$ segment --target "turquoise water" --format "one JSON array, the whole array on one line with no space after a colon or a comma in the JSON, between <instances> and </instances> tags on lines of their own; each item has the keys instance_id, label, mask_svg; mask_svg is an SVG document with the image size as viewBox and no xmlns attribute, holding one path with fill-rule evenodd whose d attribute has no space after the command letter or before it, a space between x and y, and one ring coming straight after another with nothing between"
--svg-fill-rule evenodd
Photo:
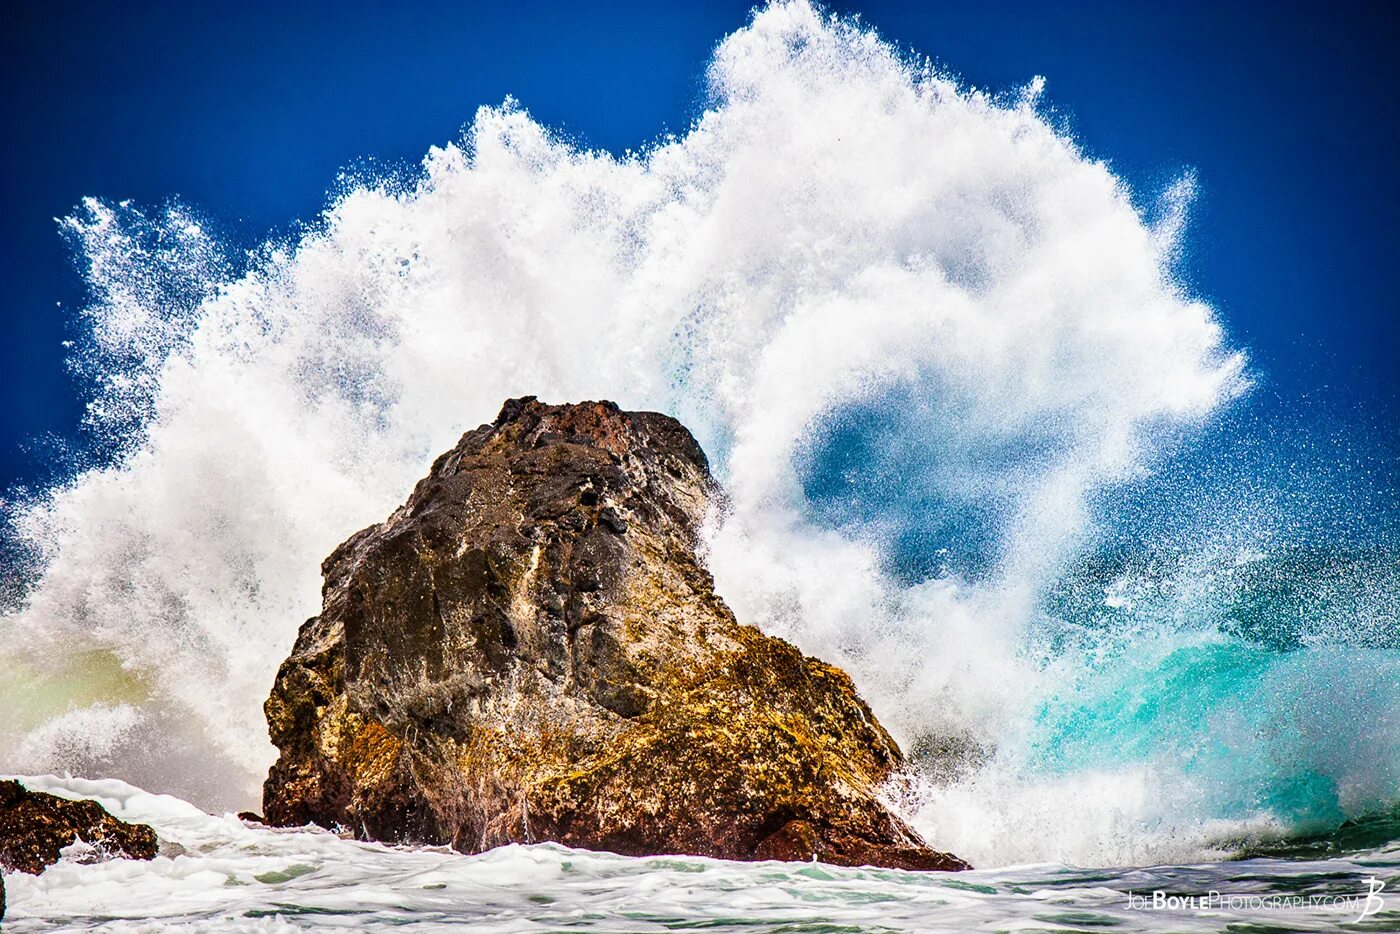
<instances>
[{"instance_id":1,"label":"turquoise water","mask_svg":"<svg viewBox=\"0 0 1400 934\"><path fill-rule=\"evenodd\" d=\"M1047 666L1071 656L1076 663L1059 667L1068 675L1037 707L1025 741L1024 768L1046 775L1147 764L1161 773L1176 775L1198 812L1232 822L1266 818L1291 837L1322 835L1349 822L1371 822L1373 832L1389 825L1400 784L1400 630L1392 606L1400 565L1387 550L1333 557L1311 550L1272 558L1258 553L1220 569L1204 588L1198 568L1178 565L1170 574L1146 572L1147 562L1104 562L1069 579L1050 602L1053 611L1075 623L1046 623L1044 649Z\"/></svg>"},{"instance_id":2,"label":"turquoise water","mask_svg":"<svg viewBox=\"0 0 1400 934\"><path fill-rule=\"evenodd\" d=\"M1219 817L1243 819L1262 810L1300 832L1314 832L1391 806L1399 768L1389 737L1394 735L1394 711L1400 708L1400 654L1327 647L1281 653L1228 636L1203 636L1193 644L1164 647L1135 643L1098 670L1096 679L1048 699L1037 717L1030 767L1050 772L1155 762L1201 784L1203 806ZM1343 678L1356 680L1348 708L1339 709L1333 694L1309 693Z\"/></svg>"}]
</instances>

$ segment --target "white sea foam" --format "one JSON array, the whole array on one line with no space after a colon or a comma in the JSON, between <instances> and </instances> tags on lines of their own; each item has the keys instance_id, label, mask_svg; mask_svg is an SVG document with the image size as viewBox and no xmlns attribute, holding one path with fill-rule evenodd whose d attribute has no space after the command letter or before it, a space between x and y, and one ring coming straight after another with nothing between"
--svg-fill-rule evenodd
<instances>
[{"instance_id":1,"label":"white sea foam","mask_svg":"<svg viewBox=\"0 0 1400 934\"><path fill-rule=\"evenodd\" d=\"M1190 182L1175 185L1146 214L1107 166L1088 157L1036 109L1042 81L1002 100L900 57L872 33L793 1L769 6L719 46L707 73L712 100L687 133L627 158L579 150L540 127L515 103L480 110L462 142L431 150L416 181L352 185L317 224L291 241L267 244L236 277L214 238L182 209L159 214L92 200L68 224L87 261L95 338L80 361L99 382L91 422L127 442L117 458L10 510L22 538L41 553L45 571L3 625L2 670L18 672L0 698L22 714L0 726L0 768L25 772L101 770L217 808L251 806L272 756L260 706L301 622L319 609L319 561L349 533L390 513L438 453L516 394L556 401L600 398L674 413L698 434L732 497L708 545L719 588L741 617L847 667L900 739L947 734L990 749L1024 728L1048 682L1022 649L1038 598L1093 532L1087 497L1140 471L1159 431L1199 422L1244 387L1242 356L1227 349L1213 315L1172 274ZM888 557L899 529L933 501L951 515L971 515L987 545L974 573L957 562L913 580L890 573ZM815 506L810 472L846 435L889 428L829 483L883 484L885 497L845 515ZM1143 819L1132 802L1081 807L1088 828ZM1061 856L1059 837L1049 832L985 859ZM1006 797L921 816L935 834ZM1072 849L1084 861L1122 855L1089 842Z\"/></svg>"},{"instance_id":2,"label":"white sea foam","mask_svg":"<svg viewBox=\"0 0 1400 934\"><path fill-rule=\"evenodd\" d=\"M1077 871L1045 864L954 874L851 869L800 863L739 863L691 857L631 858L553 846L507 846L473 857L441 849L399 849L345 840L325 831L276 831L243 823L230 815L210 816L172 797L147 794L124 783L35 776L23 779L30 787L69 797L94 798L125 819L150 823L162 839L161 854L151 861L65 859L39 876L6 875L10 906L4 929L22 934L44 931L158 932L172 930L238 932L336 929L509 932L549 930L660 932L697 928L720 932L789 932L797 930L907 931L928 934L1069 924L1139 931L1217 931L1231 925L1263 924L1298 931L1353 931L1370 875L1385 878L1395 868L1395 850L1324 863L1265 860L1149 870ZM1152 892L1295 896L1301 892L1340 897L1339 903L1294 907L1154 910L1149 907ZM1368 919L1379 926L1397 917L1393 907Z\"/></svg>"}]
</instances>

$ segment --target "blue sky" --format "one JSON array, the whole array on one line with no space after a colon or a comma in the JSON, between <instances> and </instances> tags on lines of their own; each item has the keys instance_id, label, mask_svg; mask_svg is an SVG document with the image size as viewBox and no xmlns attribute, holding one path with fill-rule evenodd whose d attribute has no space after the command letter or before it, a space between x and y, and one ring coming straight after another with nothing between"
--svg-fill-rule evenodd
<instances>
[{"instance_id":1,"label":"blue sky","mask_svg":"<svg viewBox=\"0 0 1400 934\"><path fill-rule=\"evenodd\" d=\"M249 244L318 213L339 171L366 163L413 164L431 146L455 138L476 108L514 94L538 119L589 145L617 150L644 145L665 130L683 130L701 103L701 75L713 44L747 19L747 3L322 3L274 4L254 0L235 4L11 4L3 34L4 211L0 212L0 489L61 473L65 461L43 437L73 438L81 413L83 388L65 371L62 341L73 336L83 286L54 222L87 194L155 205L174 195ZM859 14L891 41L930 56L972 84L1000 90L1046 75L1047 99L1088 151L1107 160L1147 198L1188 167L1200 184L1186 265L1192 287L1218 307L1235 343L1248 347L1264 398L1286 408L1321 398L1326 419L1362 412L1389 449L1400 434L1400 306L1393 283L1398 248L1396 155L1400 134L1393 97L1400 83L1395 7L1356 3L831 3L833 11Z\"/></svg>"}]
</instances>

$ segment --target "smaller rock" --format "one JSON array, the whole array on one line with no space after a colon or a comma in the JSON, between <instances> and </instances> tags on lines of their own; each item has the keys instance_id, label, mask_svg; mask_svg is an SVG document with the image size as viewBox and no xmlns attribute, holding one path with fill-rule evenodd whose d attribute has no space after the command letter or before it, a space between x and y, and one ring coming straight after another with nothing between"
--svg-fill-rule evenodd
<instances>
[{"instance_id":1,"label":"smaller rock","mask_svg":"<svg viewBox=\"0 0 1400 934\"><path fill-rule=\"evenodd\" d=\"M245 822L266 825L266 820L262 815L251 811L241 811L236 814L238 819Z\"/></svg>"},{"instance_id":2,"label":"smaller rock","mask_svg":"<svg viewBox=\"0 0 1400 934\"><path fill-rule=\"evenodd\" d=\"M149 860L156 856L158 843L156 833L149 826L129 823L113 817L94 801L70 800L46 793L31 791L16 781L0 781L0 869L38 874L59 859L63 849L80 840L105 856Z\"/></svg>"}]
</instances>

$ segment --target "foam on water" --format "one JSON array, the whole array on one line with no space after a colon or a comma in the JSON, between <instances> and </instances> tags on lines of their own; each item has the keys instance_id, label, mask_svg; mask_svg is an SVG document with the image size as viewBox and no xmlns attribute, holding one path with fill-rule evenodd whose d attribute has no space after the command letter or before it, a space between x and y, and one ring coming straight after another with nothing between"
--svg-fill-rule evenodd
<instances>
[{"instance_id":1,"label":"foam on water","mask_svg":"<svg viewBox=\"0 0 1400 934\"><path fill-rule=\"evenodd\" d=\"M708 70L709 102L687 133L626 157L581 150L538 125L514 102L480 111L460 142L431 150L418 177L348 183L313 227L237 259L188 211L89 201L65 226L80 248L93 296L90 339L76 358L95 386L89 421L111 458L40 494L10 502L7 515L35 568L0 625L0 705L18 713L0 726L0 768L113 775L217 809L253 806L272 755L260 706L301 622L319 609L319 561L346 536L392 511L438 452L521 393L556 401L601 398L675 414L698 435L731 495L709 536L708 561L737 615L849 669L885 723L944 772L906 805L933 839L983 865L1052 858L1098 865L1205 853L1222 831L1293 818L1267 804L1265 760L1294 776L1291 746L1266 746L1250 770L1206 777L1206 786L1241 785L1235 800L1220 802L1168 743L1114 760L1115 737L1086 738L1082 725L1209 635L1137 616L1117 640L1068 638L1086 627L1045 607L1114 518L1098 506L1104 491L1131 480L1245 389L1244 360L1173 272L1192 184L1184 178L1144 209L1106 165L1088 157L1038 110L1039 79L1012 96L992 97L900 56L871 32L793 1L771 5L719 45ZM1307 728L1298 755L1328 748L1321 779L1335 785L1344 817L1393 800L1395 753L1347 762L1368 726L1318 721L1296 703ZM1302 695L1274 662L1264 663L1200 715ZM1335 699L1350 661L1321 656L1300 665L1316 707ZM1396 716L1395 646L1365 657L1382 718ZM1100 672L1124 633L1143 633L1151 659ZM1050 739L1083 755L1050 763L1039 752Z\"/></svg>"}]
</instances>

